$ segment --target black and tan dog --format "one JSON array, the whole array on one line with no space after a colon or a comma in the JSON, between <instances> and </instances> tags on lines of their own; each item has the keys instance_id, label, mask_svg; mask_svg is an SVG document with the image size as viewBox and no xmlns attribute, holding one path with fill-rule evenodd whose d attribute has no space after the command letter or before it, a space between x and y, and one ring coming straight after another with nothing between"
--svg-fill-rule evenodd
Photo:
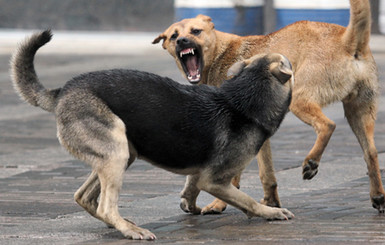
<instances>
[{"instance_id":1,"label":"black and tan dog","mask_svg":"<svg viewBox=\"0 0 385 245\"><path fill-rule=\"evenodd\" d=\"M291 112L304 122L314 128L317 138L314 145L302 163L304 179L311 179L317 174L319 162L333 132L336 124L322 113L322 108L334 102L341 101L344 107L345 115L364 152L364 158L367 164L370 181L370 195L373 207L384 213L385 206L384 189L382 184L376 149L374 141L374 128L376 116L379 85L376 65L369 47L371 17L369 0L351 0L350 22L347 28L333 24L305 21L297 22L278 31L265 36L249 36L243 37L215 30L210 17L201 15L191 19L185 19L172 25L155 39L153 44L163 40L163 47L174 57L181 72L192 83L206 84L219 86L226 78L226 72L233 63L260 53L275 52L285 55L292 63L296 82L293 88L293 96L290 108ZM265 194L262 203L272 206L281 206L277 190L277 183L274 173L269 141L267 140L257 156L261 180ZM203 213L220 212L226 207L225 203L217 200L202 210ZM234 185L239 186L239 176L233 180Z\"/></svg>"},{"instance_id":2,"label":"black and tan dog","mask_svg":"<svg viewBox=\"0 0 385 245\"><path fill-rule=\"evenodd\" d=\"M24 42L12 58L11 69L14 86L22 98L31 104L55 114L57 122L57 134L61 144L74 156L92 166L93 172L87 180L75 194L75 200L91 215L116 228L126 237L134 239L156 239L150 231L141 228L122 218L118 211L118 197L123 179L123 173L137 157L142 158L155 165L176 173L190 175L182 193L183 201L181 207L187 212L200 213L200 208L196 206L196 199L201 189L239 208L249 216L259 216L270 219L288 219L293 217L292 213L285 209L268 207L257 202L247 195L231 185L231 179L240 173L257 153L263 142L276 131L288 110L291 98L291 83L285 84L292 76L291 63L281 54L260 55L235 64L230 71L235 76L220 87L182 85L167 78L144 72L129 70L110 70L87 73L76 77L66 83L63 88L51 90L45 89L39 81L35 71L33 62L36 51L51 39L51 31L46 31L34 35Z\"/></svg>"}]
</instances>

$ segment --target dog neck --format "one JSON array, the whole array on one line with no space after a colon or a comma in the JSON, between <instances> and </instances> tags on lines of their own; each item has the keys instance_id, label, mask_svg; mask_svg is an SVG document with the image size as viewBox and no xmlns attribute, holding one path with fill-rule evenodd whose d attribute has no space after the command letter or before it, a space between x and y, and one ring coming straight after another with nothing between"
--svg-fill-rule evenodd
<instances>
[{"instance_id":1,"label":"dog neck","mask_svg":"<svg viewBox=\"0 0 385 245\"><path fill-rule=\"evenodd\" d=\"M257 50L253 49L253 47L261 47L262 40L265 39L265 36L248 36L242 37L237 35L214 30L215 34L215 40L212 41L217 44L215 46L212 53L206 52L205 62L203 72L203 76L200 84L206 84L216 86L220 86L226 78L227 71L231 65L238 61L249 58L259 52L264 52L264 48ZM253 45L253 43L257 44L259 45Z\"/></svg>"}]
</instances>

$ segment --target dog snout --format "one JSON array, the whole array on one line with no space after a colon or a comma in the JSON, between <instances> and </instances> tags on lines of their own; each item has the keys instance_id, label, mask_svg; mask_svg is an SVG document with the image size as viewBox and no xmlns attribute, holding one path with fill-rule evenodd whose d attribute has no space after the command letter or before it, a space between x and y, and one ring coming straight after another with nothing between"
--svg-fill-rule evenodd
<instances>
[{"instance_id":1,"label":"dog snout","mask_svg":"<svg viewBox=\"0 0 385 245\"><path fill-rule=\"evenodd\" d=\"M177 39L177 44L180 45L187 45L191 43L189 39L185 37L179 37L181 38Z\"/></svg>"}]
</instances>

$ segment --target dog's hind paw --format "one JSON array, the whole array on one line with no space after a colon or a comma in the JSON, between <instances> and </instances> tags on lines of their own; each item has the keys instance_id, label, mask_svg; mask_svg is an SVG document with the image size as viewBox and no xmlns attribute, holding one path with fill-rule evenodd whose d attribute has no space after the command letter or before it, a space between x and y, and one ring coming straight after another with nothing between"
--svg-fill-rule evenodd
<instances>
[{"instance_id":1,"label":"dog's hind paw","mask_svg":"<svg viewBox=\"0 0 385 245\"><path fill-rule=\"evenodd\" d=\"M303 165L303 179L308 180L312 179L318 172L318 163L315 161L311 159L309 160L308 160L306 164Z\"/></svg>"},{"instance_id":2,"label":"dog's hind paw","mask_svg":"<svg viewBox=\"0 0 385 245\"><path fill-rule=\"evenodd\" d=\"M371 198L372 202L372 204L373 208L377 209L380 213L384 213L385 211L385 199L384 194L381 194L377 196Z\"/></svg>"},{"instance_id":3,"label":"dog's hind paw","mask_svg":"<svg viewBox=\"0 0 385 245\"><path fill-rule=\"evenodd\" d=\"M203 215L214 214L220 214L226 209L227 205L226 203L218 199L215 199L213 202L203 208L201 212Z\"/></svg>"},{"instance_id":4,"label":"dog's hind paw","mask_svg":"<svg viewBox=\"0 0 385 245\"><path fill-rule=\"evenodd\" d=\"M187 213L191 213L195 215L197 215L201 213L201 208L195 205L190 205L188 202L185 198L182 198L181 200L180 207L183 211Z\"/></svg>"}]
</instances>

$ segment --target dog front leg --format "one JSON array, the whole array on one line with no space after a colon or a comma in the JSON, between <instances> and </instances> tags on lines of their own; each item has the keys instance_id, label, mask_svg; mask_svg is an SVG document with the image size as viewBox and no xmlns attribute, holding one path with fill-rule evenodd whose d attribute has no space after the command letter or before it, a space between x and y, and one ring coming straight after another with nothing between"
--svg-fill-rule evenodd
<instances>
[{"instance_id":1,"label":"dog front leg","mask_svg":"<svg viewBox=\"0 0 385 245\"><path fill-rule=\"evenodd\" d=\"M311 150L306 157L302 165L303 169L303 179L312 179L318 172L318 167L323 153L327 145L336 126L335 123L324 115L320 106L316 103L311 102L298 99L293 99L290 106L290 110L301 120L307 124L312 126L317 134L317 138Z\"/></svg>"},{"instance_id":2,"label":"dog front leg","mask_svg":"<svg viewBox=\"0 0 385 245\"><path fill-rule=\"evenodd\" d=\"M212 183L202 185L202 189L222 200L223 200L244 212L248 217L259 216L264 218L269 219L287 220L293 218L294 216L289 210L281 208L275 208L264 205L259 203L246 194L235 187L231 183L223 185Z\"/></svg>"},{"instance_id":3,"label":"dog front leg","mask_svg":"<svg viewBox=\"0 0 385 245\"><path fill-rule=\"evenodd\" d=\"M257 155L257 164L258 162L260 180L262 184L264 192L264 197L261 201L262 204L273 207L281 207L280 200L278 194L277 185L277 181L275 176L271 150L270 144L270 140L268 138L262 146L260 150Z\"/></svg>"},{"instance_id":4,"label":"dog front leg","mask_svg":"<svg viewBox=\"0 0 385 245\"><path fill-rule=\"evenodd\" d=\"M198 196L200 192L196 185L199 179L199 176L195 175L187 175L185 186L181 193L181 201L180 206L182 210L188 213L196 214L200 214L202 209L197 206L196 205L196 201Z\"/></svg>"}]
</instances>

